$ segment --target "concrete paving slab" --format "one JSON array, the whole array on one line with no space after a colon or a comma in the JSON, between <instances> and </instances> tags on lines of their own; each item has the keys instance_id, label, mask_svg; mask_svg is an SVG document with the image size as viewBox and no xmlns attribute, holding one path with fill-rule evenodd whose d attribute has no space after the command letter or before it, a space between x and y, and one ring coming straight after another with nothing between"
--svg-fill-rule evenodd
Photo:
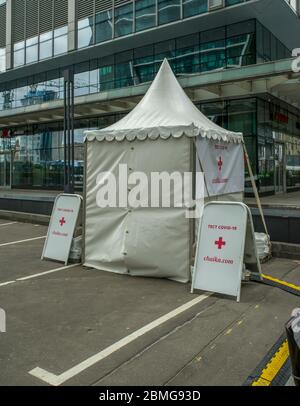
<instances>
[{"instance_id":1,"label":"concrete paving slab","mask_svg":"<svg viewBox=\"0 0 300 406\"><path fill-rule=\"evenodd\" d=\"M294 269L298 267L299 265L299 261L287 259L278 258L274 258L264 264L263 265L263 273L279 279L284 279L285 275L286 275Z\"/></svg>"},{"instance_id":2,"label":"concrete paving slab","mask_svg":"<svg viewBox=\"0 0 300 406\"><path fill-rule=\"evenodd\" d=\"M1 306L7 311L7 333L1 337L1 360L0 385L40 384L37 379L29 375L28 371L38 366L58 374L96 353L132 332L191 299L187 286L168 281L125 277L92 270L88 271L79 267L45 277L10 285L1 290ZM133 353L127 353L127 357L131 357Z\"/></svg>"},{"instance_id":3,"label":"concrete paving slab","mask_svg":"<svg viewBox=\"0 0 300 406\"><path fill-rule=\"evenodd\" d=\"M239 323L243 318L245 313L263 299L263 287L258 285L250 284L244 291L244 300L241 304L231 300L219 298L213 305L207 307L188 321L178 326L166 336L161 338L150 347L109 375L97 382L96 385L106 386L129 385L159 385L166 384L170 381L187 365L193 360L198 357L199 353L207 348L213 348L215 340L226 332L229 326ZM197 385L202 384L199 381Z\"/></svg>"},{"instance_id":4,"label":"concrete paving slab","mask_svg":"<svg viewBox=\"0 0 300 406\"><path fill-rule=\"evenodd\" d=\"M293 269L287 274L286 274L282 280L295 285L299 287L300 289L300 263L298 266ZM299 308L300 306L300 297L299 299Z\"/></svg>"},{"instance_id":5,"label":"concrete paving slab","mask_svg":"<svg viewBox=\"0 0 300 406\"><path fill-rule=\"evenodd\" d=\"M45 239L40 240L29 241L21 244L5 246L6 247L0 247L0 256L1 260L0 271L0 284L3 283L20 278L62 267L63 264L47 260L41 261L41 257Z\"/></svg>"},{"instance_id":6,"label":"concrete paving slab","mask_svg":"<svg viewBox=\"0 0 300 406\"><path fill-rule=\"evenodd\" d=\"M167 383L170 385L206 385L210 386L219 385L241 385L283 332L283 327L292 310L296 307L299 302L299 298L288 294L282 291L271 288L265 298L260 304L259 308L253 307L244 315L242 324L230 326L227 333L220 335L212 344L211 348L206 348L202 351L178 374Z\"/></svg>"},{"instance_id":7,"label":"concrete paving slab","mask_svg":"<svg viewBox=\"0 0 300 406\"><path fill-rule=\"evenodd\" d=\"M198 296L189 294L190 286L164 280L127 277L84 268L79 266L33 279L0 287L0 306L7 311L7 333L1 334L0 363L0 385L45 385L42 381L27 373L34 368L39 367L55 374L60 374L156 319ZM255 283L245 283L242 288L241 304L230 298L214 295L142 336L64 383L66 385L143 385L183 385L226 384L241 385L283 331L283 327L294 307L299 307L299 298L275 288ZM1 254L0 283L60 267L60 264L39 260L44 240L36 240L22 244L6 246ZM296 261L277 259L263 265L263 273L300 285L300 264ZM21 234L28 238L38 229L46 233L46 229L26 224L30 227L20 227ZM10 238L15 235L9 226L6 238Z\"/></svg>"},{"instance_id":8,"label":"concrete paving slab","mask_svg":"<svg viewBox=\"0 0 300 406\"><path fill-rule=\"evenodd\" d=\"M21 223L17 223L6 227L0 227L0 249L2 249L1 244L9 243L37 237L43 236L47 234L47 227L37 225Z\"/></svg>"}]
</instances>

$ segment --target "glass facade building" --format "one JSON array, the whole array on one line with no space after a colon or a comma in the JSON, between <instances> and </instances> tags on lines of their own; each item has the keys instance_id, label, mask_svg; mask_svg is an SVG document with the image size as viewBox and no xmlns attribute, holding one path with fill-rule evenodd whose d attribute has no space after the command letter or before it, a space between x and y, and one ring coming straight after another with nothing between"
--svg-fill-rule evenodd
<instances>
[{"instance_id":1,"label":"glass facade building","mask_svg":"<svg viewBox=\"0 0 300 406\"><path fill-rule=\"evenodd\" d=\"M285 60L291 57L292 49L279 37L256 18L239 19L222 18L223 12L241 9L244 3L250 5L250 0L222 0L218 1L200 0L73 0L12 0L0 1L0 187L43 189L61 189L63 185L64 146L63 137L63 120L61 113L42 123L38 109L44 110L53 106L61 106L64 96L64 84L63 73L65 69L73 69L75 97L81 100L92 98L97 104L97 93L107 95L108 106L110 92L144 84L153 80L164 58L168 59L176 75L196 76L211 72L223 72L268 62ZM295 107L267 93L242 97L218 97L214 100L194 100L202 112L223 127L235 131L243 132L257 178L258 187L262 193L273 193L300 188L300 112ZM82 189L84 158L83 134L86 129L103 128L120 119L124 113L110 112L89 115L88 119L82 115L75 120L75 183L78 190ZM11 41L7 40L6 11L9 7L12 15ZM216 11L220 14L213 25L202 23L207 16L217 15ZM15 124L13 117L24 115L24 122ZM1 125L1 118L12 117L8 125ZM70 24L70 18L73 14L74 25ZM75 7L71 13L69 9L71 4Z\"/></svg>"},{"instance_id":2,"label":"glass facade building","mask_svg":"<svg viewBox=\"0 0 300 406\"><path fill-rule=\"evenodd\" d=\"M260 192L265 193L273 193L283 191L284 187L287 191L298 190L300 186L300 115L298 110L275 98L262 97L239 99L198 103L198 108L215 123L229 130L243 132L245 141ZM12 186L18 188L35 188L58 189L62 188L63 182L63 158L64 148L62 122L48 124L20 127L10 136L0 138L1 149L8 151L12 154ZM83 134L86 129L104 128L121 119L124 114L107 114L101 117L75 120L75 168L76 186L78 190L82 190L84 158Z\"/></svg>"},{"instance_id":3,"label":"glass facade building","mask_svg":"<svg viewBox=\"0 0 300 406\"><path fill-rule=\"evenodd\" d=\"M75 97L135 85L153 80L164 58L167 58L176 74L188 74L236 68L257 63L288 58L292 52L286 47L272 34L256 20L248 20L239 23L219 27L209 30L175 38L165 41L151 44L101 58L94 58L82 63L76 64L73 67L75 74ZM40 75L26 77L13 83L7 82L0 85L0 110L4 110L38 104L63 98L63 68L44 72ZM45 42L50 41L52 52L60 50L64 47L65 28L58 31L62 34L55 39L55 35ZM29 46L31 52L20 48L22 58L28 57L33 58L37 50L37 44Z\"/></svg>"},{"instance_id":4,"label":"glass facade building","mask_svg":"<svg viewBox=\"0 0 300 406\"><path fill-rule=\"evenodd\" d=\"M100 43L131 34L135 32L139 32L181 20L206 13L213 9L221 8L219 6L228 7L247 2L249 0L234 0L216 1L214 6L210 0L136 0L134 1L127 1L125 5L120 5L115 2L115 7L109 7L104 11L96 12L96 8L90 10L89 16L78 20L78 48L88 47L95 44Z\"/></svg>"}]
</instances>

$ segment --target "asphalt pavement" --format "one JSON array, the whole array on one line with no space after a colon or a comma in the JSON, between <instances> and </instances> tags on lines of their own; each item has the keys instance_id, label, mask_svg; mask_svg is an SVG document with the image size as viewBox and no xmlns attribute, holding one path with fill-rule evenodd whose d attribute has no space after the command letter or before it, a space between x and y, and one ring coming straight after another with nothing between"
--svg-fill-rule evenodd
<instances>
[{"instance_id":1,"label":"asphalt pavement","mask_svg":"<svg viewBox=\"0 0 300 406\"><path fill-rule=\"evenodd\" d=\"M117 275L73 265L65 268L62 264L40 259L47 231L46 227L0 220L0 307L6 311L6 333L0 333L0 385L212 385L242 385L253 370L284 331L284 324L289 318L293 309L300 306L299 297L273 287L251 282L243 284L240 304L232 298L198 292L194 296L190 292L190 286L166 280L139 278ZM263 273L300 286L300 261L274 259L263 266Z\"/></svg>"}]
</instances>

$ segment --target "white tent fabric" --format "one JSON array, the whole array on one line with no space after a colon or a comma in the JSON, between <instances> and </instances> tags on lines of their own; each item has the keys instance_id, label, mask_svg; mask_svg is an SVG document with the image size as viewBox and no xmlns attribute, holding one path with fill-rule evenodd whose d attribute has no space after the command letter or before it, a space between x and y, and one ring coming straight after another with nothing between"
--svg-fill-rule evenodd
<instances>
[{"instance_id":1,"label":"white tent fabric","mask_svg":"<svg viewBox=\"0 0 300 406\"><path fill-rule=\"evenodd\" d=\"M197 149L197 154L200 158L196 160L196 172L204 172L206 181L205 197L215 198L217 196L223 196L235 193L240 193L244 191L245 181L244 175L245 171L243 148L243 144L228 143L203 139L198 137L196 141ZM201 162L201 168L199 162ZM243 196L241 196L242 201Z\"/></svg>"},{"instance_id":2,"label":"white tent fabric","mask_svg":"<svg viewBox=\"0 0 300 406\"><path fill-rule=\"evenodd\" d=\"M178 173L183 177L186 172L193 172L195 168L195 144L198 150L203 167L210 173L208 178L216 185L212 190L216 201L223 193L229 194L243 191L243 178L236 190L236 180L232 189L229 177L236 176L237 168L240 176L244 176L243 163L242 134L224 130L204 116L186 95L173 73L166 59L156 78L140 103L124 118L115 124L105 129L86 132L85 210L84 231L84 265L110 272L140 276L166 278L181 282L189 282L194 230L194 223L186 217L186 208L171 207L133 207L100 207L97 203L97 196L107 173L113 174L119 183L118 173L119 165L127 165L129 173L138 172L145 174L150 184L151 176L154 172L171 174ZM242 161L238 167L234 166L237 160ZM234 146L234 154L228 146Z\"/></svg>"},{"instance_id":3,"label":"white tent fabric","mask_svg":"<svg viewBox=\"0 0 300 406\"><path fill-rule=\"evenodd\" d=\"M161 138L166 139L170 137L178 138L184 135L191 137L196 137L200 135L201 137L220 141L241 143L243 138L241 133L237 133L225 130L204 116L188 97L180 85L173 73L168 61L165 59L156 77L145 96L135 108L125 117L118 122L109 127L100 130L86 131L86 140L91 141L95 139L99 141L122 141L126 139L129 141Z\"/></svg>"},{"instance_id":4,"label":"white tent fabric","mask_svg":"<svg viewBox=\"0 0 300 406\"><path fill-rule=\"evenodd\" d=\"M191 171L190 161L191 147L190 139L182 136L180 139L156 140L113 142L89 142L87 146L86 190L85 199L84 265L96 269L116 273L137 276L166 278L181 282L188 282L190 273L191 248L190 244L191 226L190 221L185 217L186 209L172 206L168 208L160 206L155 208L149 207L134 208L130 207L112 207L100 208L97 204L97 193L102 190L99 186L107 171L113 174L118 179L119 164L125 164L137 172L142 171L149 180L153 172L183 173Z\"/></svg>"}]
</instances>

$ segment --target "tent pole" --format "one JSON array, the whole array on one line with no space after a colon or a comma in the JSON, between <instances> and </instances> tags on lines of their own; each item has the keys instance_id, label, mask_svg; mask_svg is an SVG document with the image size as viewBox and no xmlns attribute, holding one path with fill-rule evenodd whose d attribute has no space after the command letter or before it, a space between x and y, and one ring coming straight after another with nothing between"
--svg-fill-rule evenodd
<instances>
[{"instance_id":1,"label":"tent pole","mask_svg":"<svg viewBox=\"0 0 300 406\"><path fill-rule=\"evenodd\" d=\"M265 232L268 237L269 241L269 245L271 249L271 244L270 237L266 223L261 203L258 191L254 177L247 150L244 141L243 144L243 148L246 161L250 177L251 182L255 197L256 201L260 214Z\"/></svg>"}]
</instances>

